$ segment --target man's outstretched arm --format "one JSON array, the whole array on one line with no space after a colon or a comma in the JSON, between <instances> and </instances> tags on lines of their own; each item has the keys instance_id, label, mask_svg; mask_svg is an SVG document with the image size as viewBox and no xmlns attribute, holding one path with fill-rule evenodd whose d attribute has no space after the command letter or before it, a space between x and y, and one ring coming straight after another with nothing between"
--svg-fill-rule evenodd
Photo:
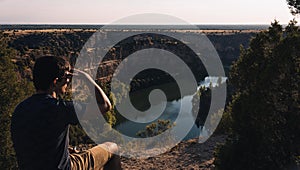
<instances>
[{"instance_id":1,"label":"man's outstretched arm","mask_svg":"<svg viewBox=\"0 0 300 170\"><path fill-rule=\"evenodd\" d=\"M75 68L74 73L80 75L78 76L82 76L88 81L85 83L88 83L88 87L89 87L92 93L93 89L94 87L97 94L98 98L97 98L100 105L100 110L102 114L103 114L112 109L112 107L111 103L109 99L106 95L102 89L93 79L89 74L83 71L76 69Z\"/></svg>"}]
</instances>

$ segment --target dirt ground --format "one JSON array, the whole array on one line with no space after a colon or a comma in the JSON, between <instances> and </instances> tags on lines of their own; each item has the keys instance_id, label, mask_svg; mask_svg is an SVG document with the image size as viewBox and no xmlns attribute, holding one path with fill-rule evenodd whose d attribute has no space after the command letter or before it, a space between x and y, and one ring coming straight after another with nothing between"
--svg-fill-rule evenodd
<instances>
[{"instance_id":1,"label":"dirt ground","mask_svg":"<svg viewBox=\"0 0 300 170\"><path fill-rule=\"evenodd\" d=\"M140 159L128 158L122 157L122 168L126 170L161 170L159 169L168 170L173 170L177 169L182 170L188 169L189 170L209 170L213 169L214 165L214 151L218 144L224 143L227 137L223 135L215 135L210 138L204 143L198 143L198 139L193 139L186 141L180 143L168 152L155 157L151 157L146 159Z\"/></svg>"}]
</instances>

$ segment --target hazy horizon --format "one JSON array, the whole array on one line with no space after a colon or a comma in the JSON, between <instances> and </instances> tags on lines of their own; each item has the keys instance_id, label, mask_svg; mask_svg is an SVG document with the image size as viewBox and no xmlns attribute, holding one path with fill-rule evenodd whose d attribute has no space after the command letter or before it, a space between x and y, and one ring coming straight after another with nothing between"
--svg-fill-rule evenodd
<instances>
[{"instance_id":1,"label":"hazy horizon","mask_svg":"<svg viewBox=\"0 0 300 170\"><path fill-rule=\"evenodd\" d=\"M97 24L101 25L105 25L131 15L147 13L155 13L168 15L176 17L193 24L198 25L268 25L276 19L282 24L287 24L293 17L290 13L287 5L286 0L264 0L242 1L238 0L216 1L190 0L186 1L178 0L165 0L161 1L155 0L150 1L140 0L112 0L108 1L100 0L90 0L84 1L72 0L54 0L50 1L40 0L0 0L0 24L60 24L64 25L68 24L93 25Z\"/></svg>"}]
</instances>

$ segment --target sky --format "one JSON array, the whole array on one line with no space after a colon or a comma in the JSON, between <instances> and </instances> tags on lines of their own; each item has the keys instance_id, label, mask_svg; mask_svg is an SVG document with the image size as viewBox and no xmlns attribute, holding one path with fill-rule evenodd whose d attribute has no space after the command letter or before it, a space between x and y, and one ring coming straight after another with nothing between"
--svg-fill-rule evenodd
<instances>
[{"instance_id":1,"label":"sky","mask_svg":"<svg viewBox=\"0 0 300 170\"><path fill-rule=\"evenodd\" d=\"M193 24L269 24L276 19L282 24L287 24L293 17L290 13L287 5L286 0L149 0L65 0L0 0L0 24L108 24L132 15L147 13L155 13L164 14L176 17Z\"/></svg>"}]
</instances>

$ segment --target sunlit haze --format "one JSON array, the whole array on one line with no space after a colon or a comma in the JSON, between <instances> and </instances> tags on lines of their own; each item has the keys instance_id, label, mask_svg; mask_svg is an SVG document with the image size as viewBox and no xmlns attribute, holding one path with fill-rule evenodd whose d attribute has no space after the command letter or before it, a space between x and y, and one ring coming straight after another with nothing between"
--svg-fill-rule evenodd
<instances>
[{"instance_id":1,"label":"sunlit haze","mask_svg":"<svg viewBox=\"0 0 300 170\"><path fill-rule=\"evenodd\" d=\"M151 13L158 13L170 15L184 20L190 23L199 24L269 24L276 19L283 24L287 24L293 17L290 13L287 4L285 0L218 0L214 1L208 0L154 0L150 1L142 0L87 0L83 1L75 0L0 0L0 24L104 24L113 22L117 20L134 14Z\"/></svg>"}]
</instances>

